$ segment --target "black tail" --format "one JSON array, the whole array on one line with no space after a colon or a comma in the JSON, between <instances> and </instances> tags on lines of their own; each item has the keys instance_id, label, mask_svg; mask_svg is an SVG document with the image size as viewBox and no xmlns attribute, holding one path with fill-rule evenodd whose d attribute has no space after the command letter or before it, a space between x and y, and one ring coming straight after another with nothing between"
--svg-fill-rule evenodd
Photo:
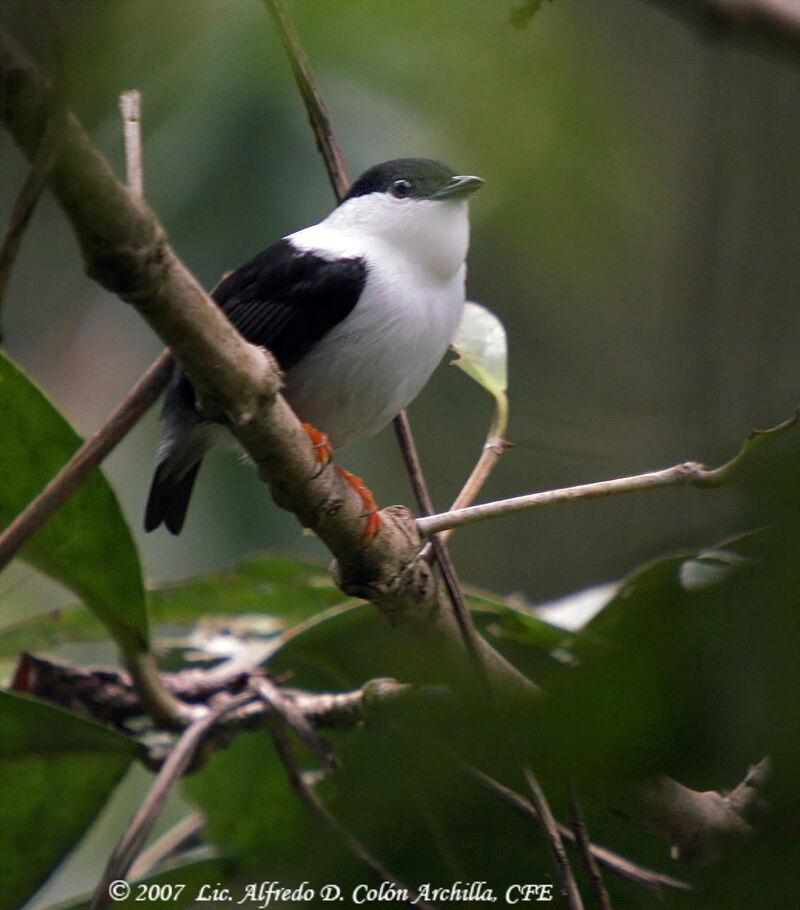
<instances>
[{"instance_id":1,"label":"black tail","mask_svg":"<svg viewBox=\"0 0 800 910\"><path fill-rule=\"evenodd\" d=\"M151 486L145 513L144 524L145 529L148 533L160 526L162 521L173 535L178 535L182 529L193 487L201 462L197 461L185 474L176 478L174 472L168 472L168 462L163 462L157 466Z\"/></svg>"}]
</instances>

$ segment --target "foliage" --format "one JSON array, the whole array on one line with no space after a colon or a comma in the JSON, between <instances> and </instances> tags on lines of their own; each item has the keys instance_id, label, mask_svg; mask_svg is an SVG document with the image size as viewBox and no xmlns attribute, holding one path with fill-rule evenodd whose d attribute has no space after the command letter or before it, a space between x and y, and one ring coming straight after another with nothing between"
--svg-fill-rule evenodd
<instances>
[{"instance_id":1,"label":"foliage","mask_svg":"<svg viewBox=\"0 0 800 910\"><path fill-rule=\"evenodd\" d=\"M21 557L47 574L57 579L81 598L106 625L125 653L139 651L147 647L148 635L142 574L137 550L114 493L102 474L96 473L34 537L22 552ZM0 412L4 416L0 437L0 461L3 465L4 479L0 500L0 524L6 526L52 478L80 445L80 437L53 404L6 356L0 353Z\"/></svg>"}]
</instances>

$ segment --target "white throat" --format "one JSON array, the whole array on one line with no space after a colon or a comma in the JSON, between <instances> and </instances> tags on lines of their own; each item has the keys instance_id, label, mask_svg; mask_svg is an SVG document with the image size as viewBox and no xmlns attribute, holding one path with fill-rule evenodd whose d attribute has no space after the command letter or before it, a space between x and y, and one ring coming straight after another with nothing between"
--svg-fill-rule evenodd
<instances>
[{"instance_id":1,"label":"white throat","mask_svg":"<svg viewBox=\"0 0 800 910\"><path fill-rule=\"evenodd\" d=\"M387 246L393 253L421 266L439 280L447 280L460 269L466 258L469 242L469 227L468 204L465 199L428 200L424 199L397 199L385 193L374 193L350 199L335 209L320 225L350 236L356 243L363 238L367 247L371 247L376 241Z\"/></svg>"}]
</instances>

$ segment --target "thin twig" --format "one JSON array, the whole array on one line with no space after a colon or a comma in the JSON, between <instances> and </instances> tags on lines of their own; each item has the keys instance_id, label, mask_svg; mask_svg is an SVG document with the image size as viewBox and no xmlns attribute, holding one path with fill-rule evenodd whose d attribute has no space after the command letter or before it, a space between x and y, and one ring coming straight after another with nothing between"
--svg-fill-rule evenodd
<instances>
[{"instance_id":1,"label":"thin twig","mask_svg":"<svg viewBox=\"0 0 800 910\"><path fill-rule=\"evenodd\" d=\"M133 880L142 879L179 851L188 842L194 839L206 825L206 819L201 811L192 811L166 832L140 854L129 870L128 877Z\"/></svg>"},{"instance_id":2,"label":"thin twig","mask_svg":"<svg viewBox=\"0 0 800 910\"><path fill-rule=\"evenodd\" d=\"M348 192L351 182L345 160L334 135L329 115L323 100L308 57L289 13L283 0L264 0L289 60L296 83L301 94L318 148L323 157L336 198L340 201Z\"/></svg>"},{"instance_id":3,"label":"thin twig","mask_svg":"<svg viewBox=\"0 0 800 910\"><path fill-rule=\"evenodd\" d=\"M448 511L452 512L468 507L472 504L501 457L513 444L501 437L505 427L505 421L496 404L487 437L477 462ZM442 544L446 543L453 531L452 527L435 535ZM433 538L421 550L420 558L427 558L433 543ZM432 511L425 514L432 515Z\"/></svg>"},{"instance_id":4,"label":"thin twig","mask_svg":"<svg viewBox=\"0 0 800 910\"><path fill-rule=\"evenodd\" d=\"M443 578L464 643L475 665L480 668L475 645L475 638L477 634L455 567L444 542L437 534L431 536L430 543ZM423 516L433 514L433 504L425 480L411 428L406 412L402 410L393 421L399 444L404 456L413 491ZM420 558L426 558L425 554L421 552Z\"/></svg>"},{"instance_id":5,"label":"thin twig","mask_svg":"<svg viewBox=\"0 0 800 910\"><path fill-rule=\"evenodd\" d=\"M86 440L59 472L0 535L0 570L4 567L85 481L153 403L166 385L172 368L172 359L166 350L145 373L103 424L90 438Z\"/></svg>"},{"instance_id":6,"label":"thin twig","mask_svg":"<svg viewBox=\"0 0 800 910\"><path fill-rule=\"evenodd\" d=\"M130 90L122 93L119 100L120 109L122 116L126 166L126 177L129 188L140 197L144 197L143 166L141 129L141 93L137 90Z\"/></svg>"},{"instance_id":7,"label":"thin twig","mask_svg":"<svg viewBox=\"0 0 800 910\"><path fill-rule=\"evenodd\" d=\"M659 893L665 888L684 890L691 890L691 886L680 880L659 872L647 868L603 846L591 842L590 847L591 854L599 863L618 875ZM539 825L538 812L528 799L472 766L462 765L463 770L478 781L482 786L519 814ZM558 829L563 841L575 846L575 837L572 831L562 823L558 823Z\"/></svg>"},{"instance_id":8,"label":"thin twig","mask_svg":"<svg viewBox=\"0 0 800 910\"><path fill-rule=\"evenodd\" d=\"M597 907L601 910L613 910L610 899L597 863L591 851L591 844L588 831L575 788L573 787L570 794L571 814L571 827L584 870L591 887Z\"/></svg>"},{"instance_id":9,"label":"thin twig","mask_svg":"<svg viewBox=\"0 0 800 910\"><path fill-rule=\"evenodd\" d=\"M456 511L467 507L472 504L502 455L513 445L500 437L492 434L487 440L482 449L481 454L473 470L456 498L452 504L449 511ZM452 533L452 528L441 532L439 536L445 542Z\"/></svg>"},{"instance_id":10,"label":"thin twig","mask_svg":"<svg viewBox=\"0 0 800 910\"><path fill-rule=\"evenodd\" d=\"M328 810L313 790L305 781L295 759L290 742L281 723L275 723L270 731L279 758L284 766L290 785L303 804L340 838L353 855L376 875L380 880L391 884L397 889L398 895L403 894L405 903L428 910L435 910L432 905L420 899L419 895L392 875L384 865L372 857L360 841L345 828L339 822Z\"/></svg>"},{"instance_id":11,"label":"thin twig","mask_svg":"<svg viewBox=\"0 0 800 910\"><path fill-rule=\"evenodd\" d=\"M738 453L726 463L712 470L696 462L687 462L657 471L594 483L524 495L418 519L417 526L422 536L488 519L560 503L600 498L612 495L678 486L690 485L703 489L713 489L721 487L735 479L749 455L751 448L761 437L779 435L800 422L800 407L793 416L769 429L751 431Z\"/></svg>"},{"instance_id":12,"label":"thin twig","mask_svg":"<svg viewBox=\"0 0 800 910\"><path fill-rule=\"evenodd\" d=\"M186 728L159 771L146 797L139 807L111 856L93 894L88 910L104 910L113 900L108 887L116 880L125 878L148 837L173 786L191 764L206 737L221 717L253 698L252 693L243 693L226 701Z\"/></svg>"},{"instance_id":13,"label":"thin twig","mask_svg":"<svg viewBox=\"0 0 800 910\"><path fill-rule=\"evenodd\" d=\"M254 677L250 679L250 686L269 707L277 714L297 733L300 738L321 760L330 770L339 771L341 766L333 748L314 728L305 715L290 699L286 698L278 687L267 678Z\"/></svg>"},{"instance_id":14,"label":"thin twig","mask_svg":"<svg viewBox=\"0 0 800 910\"><path fill-rule=\"evenodd\" d=\"M570 910L583 910L583 902L566 854L559 829L548 802L538 780L530 768L526 766L523 771L533 802L538 814L540 824L546 836L553 859L562 892L565 896Z\"/></svg>"},{"instance_id":15,"label":"thin twig","mask_svg":"<svg viewBox=\"0 0 800 910\"><path fill-rule=\"evenodd\" d=\"M0 311L2 306L10 275L20 249L22 240L57 158L66 118L67 85L63 59L63 52L58 25L52 5L49 1L44 5L54 63L55 75L54 86L50 99L47 123L39 143L29 171L12 209L8 228L0 246ZM3 339L2 329L0 325L0 343Z\"/></svg>"},{"instance_id":16,"label":"thin twig","mask_svg":"<svg viewBox=\"0 0 800 910\"><path fill-rule=\"evenodd\" d=\"M604 481L519 496L417 519L418 531L424 536L444 530L556 504L602 498L607 496L687 485L707 487L714 474L698 463L687 462L663 470Z\"/></svg>"}]
</instances>

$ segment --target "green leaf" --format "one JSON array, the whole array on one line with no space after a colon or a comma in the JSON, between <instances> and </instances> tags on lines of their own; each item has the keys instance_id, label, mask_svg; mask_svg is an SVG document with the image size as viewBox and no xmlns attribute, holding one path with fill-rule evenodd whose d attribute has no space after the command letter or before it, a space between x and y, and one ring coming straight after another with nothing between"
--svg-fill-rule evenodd
<instances>
[{"instance_id":1,"label":"green leaf","mask_svg":"<svg viewBox=\"0 0 800 910\"><path fill-rule=\"evenodd\" d=\"M91 477L29 542L20 554L21 558L62 583L80 597L107 627L125 653L145 650L149 641L143 582L138 552L115 495L103 475L96 471ZM47 397L4 355L0 354L0 413L3 427L0 433L0 469L4 478L0 495L0 524L7 525L41 490L63 466L80 444L80 437Z\"/></svg>"},{"instance_id":2,"label":"green leaf","mask_svg":"<svg viewBox=\"0 0 800 910\"><path fill-rule=\"evenodd\" d=\"M85 832L112 790L142 749L137 743L82 717L16 693L0 692L0 790L4 795L0 802L0 907L19 907L45 881L56 865Z\"/></svg>"},{"instance_id":3,"label":"green leaf","mask_svg":"<svg viewBox=\"0 0 800 910\"><path fill-rule=\"evenodd\" d=\"M549 730L548 749L536 757L543 768L594 787L597 781L622 781L664 772L681 780L736 781L747 763L769 753L786 772L796 763L796 722L784 690L800 684L796 657L798 592L800 588L800 538L797 527L780 526L746 534L705 551L667 556L635 572L621 583L617 594L568 646L576 659L555 682L550 680L542 724Z\"/></svg>"},{"instance_id":4,"label":"green leaf","mask_svg":"<svg viewBox=\"0 0 800 910\"><path fill-rule=\"evenodd\" d=\"M488 309L476 303L468 302L464 306L462 317L451 345L459 356L452 364L462 369L475 381L484 387L498 401L498 407L506 408L507 372L507 340L505 330L499 318Z\"/></svg>"},{"instance_id":5,"label":"green leaf","mask_svg":"<svg viewBox=\"0 0 800 910\"><path fill-rule=\"evenodd\" d=\"M204 616L234 616L260 614L277 618L272 633L279 633L294 622L311 617L328 607L343 602L344 595L331 581L327 570L315 564L278 555L258 554L226 569L213 571L180 581L171 582L150 591L150 614L152 624L194 621ZM24 650L43 651L65 641L95 641L103 638L104 629L90 614L78 608L66 607L9 626L0 632L0 657L14 655Z\"/></svg>"},{"instance_id":6,"label":"green leaf","mask_svg":"<svg viewBox=\"0 0 800 910\"><path fill-rule=\"evenodd\" d=\"M305 854L309 873L317 864L317 850L327 838L320 838L315 821L289 786L283 767L275 753L271 738L266 731L239 734L228 748L216 752L201 770L185 779L184 786L187 793L200 807L207 819L207 832L213 843L225 850L234 850L241 855L251 853L253 862L269 861L273 870L282 869L287 874L296 858ZM310 860L308 849L309 843L314 843L314 861Z\"/></svg>"},{"instance_id":7,"label":"green leaf","mask_svg":"<svg viewBox=\"0 0 800 910\"><path fill-rule=\"evenodd\" d=\"M738 453L733 459L713 472L711 486L720 486L729 482L747 497L750 510L757 522L770 523L781 521L797 523L800 511L800 411L791 418L768 430L751 432Z\"/></svg>"},{"instance_id":8,"label":"green leaf","mask_svg":"<svg viewBox=\"0 0 800 910\"><path fill-rule=\"evenodd\" d=\"M260 554L243 561L228 569L217 570L153 589L150 596L151 614L154 622L190 620L208 614L228 615L258 613L269 614L292 621L308 617L322 609L342 601L345 596L333 584L327 571L315 564L277 555Z\"/></svg>"},{"instance_id":9,"label":"green leaf","mask_svg":"<svg viewBox=\"0 0 800 910\"><path fill-rule=\"evenodd\" d=\"M0 690L0 759L16 758L36 754L59 754L67 752L119 753L134 757L142 755L142 748L140 744L98 723L40 700L18 693Z\"/></svg>"}]
</instances>

